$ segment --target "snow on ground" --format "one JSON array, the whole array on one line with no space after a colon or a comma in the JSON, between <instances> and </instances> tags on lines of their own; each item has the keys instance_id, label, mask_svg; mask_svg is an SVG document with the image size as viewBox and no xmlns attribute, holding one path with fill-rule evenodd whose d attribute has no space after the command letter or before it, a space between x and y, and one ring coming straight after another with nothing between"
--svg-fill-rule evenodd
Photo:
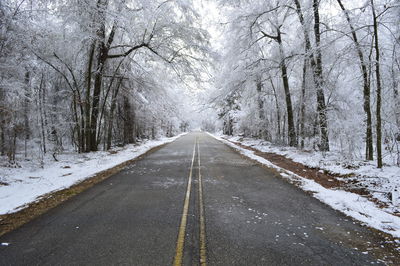
<instances>
[{"instance_id":1,"label":"snow on ground","mask_svg":"<svg viewBox=\"0 0 400 266\"><path fill-rule=\"evenodd\" d=\"M128 145L122 148L112 150L109 152L102 151L82 154L71 153L58 155L59 162L57 162L47 157L43 168L39 168L37 164L26 164L19 168L0 167L0 181L9 185L0 185L0 214L13 213L23 208L28 204L35 201L41 196L45 194L67 188L88 178L101 171L106 170L124 162L138 157L153 148L160 145L171 142L184 134L170 138L163 138L156 140L143 141L138 145Z\"/></svg>"},{"instance_id":2,"label":"snow on ground","mask_svg":"<svg viewBox=\"0 0 400 266\"><path fill-rule=\"evenodd\" d=\"M331 167L323 161L323 156L319 157L322 161L316 162L315 158L319 156L307 153L296 155L296 149L287 149L285 150L274 147L270 144L266 145L264 141L247 139L239 141L237 137L229 138L230 142L218 136L210 134L212 136L237 150L242 154L267 166L278 170L283 177L293 181L300 186L303 190L312 192L314 197L335 209L349 216L354 218L371 227L380 230L398 238L400 237L400 217L394 215L390 213L391 208L382 209L366 198L357 194L341 190L328 189L324 187L312 180L304 178L292 172L277 166L262 157L255 155L253 151L240 147L230 141L236 141L246 146L250 146L264 152L272 152L284 155L296 161L312 167L317 167L337 173L356 173L358 175L365 175L363 178L374 177L374 180L384 179L388 182L383 182L379 187L382 191L392 186L399 184L400 167L386 167L382 170L376 170L371 166L364 168L354 169L350 172L345 169ZM366 171L368 167L372 171ZM336 172L332 170L336 168Z\"/></svg>"}]
</instances>

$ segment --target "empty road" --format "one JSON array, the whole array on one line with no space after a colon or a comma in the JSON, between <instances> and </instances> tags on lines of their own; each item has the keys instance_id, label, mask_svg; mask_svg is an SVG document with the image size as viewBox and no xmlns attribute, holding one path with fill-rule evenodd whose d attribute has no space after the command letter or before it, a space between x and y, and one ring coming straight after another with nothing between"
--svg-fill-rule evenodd
<instances>
[{"instance_id":1,"label":"empty road","mask_svg":"<svg viewBox=\"0 0 400 266\"><path fill-rule=\"evenodd\" d=\"M0 246L0 265L7 265L211 265L365 265L378 262L376 257L382 253L379 242L384 240L377 233L356 223L283 180L272 170L267 169L243 157L224 144L204 133L195 132L186 135L138 160L119 173L98 184L12 232L1 237L0 242L8 242L10 246Z\"/></svg>"}]
</instances>

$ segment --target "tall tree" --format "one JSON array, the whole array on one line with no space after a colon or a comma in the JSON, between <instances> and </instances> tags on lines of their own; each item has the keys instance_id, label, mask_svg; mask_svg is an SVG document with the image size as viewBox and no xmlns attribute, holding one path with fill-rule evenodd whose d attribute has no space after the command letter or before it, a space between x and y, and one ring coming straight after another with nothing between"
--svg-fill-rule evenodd
<instances>
[{"instance_id":1,"label":"tall tree","mask_svg":"<svg viewBox=\"0 0 400 266\"><path fill-rule=\"evenodd\" d=\"M373 21L374 41L375 57L376 93L376 138L377 160L377 167L381 169L383 165L382 158L382 130L381 107L381 95L382 87L381 82L380 59L380 52L378 32L378 27L377 16L374 3L374 0L370 0L371 7L372 11Z\"/></svg>"},{"instance_id":2,"label":"tall tree","mask_svg":"<svg viewBox=\"0 0 400 266\"><path fill-rule=\"evenodd\" d=\"M305 128L305 107L306 87L307 71L311 65L312 70L315 68L315 62L313 53L311 49L311 44L308 27L306 24L304 16L301 5L299 0L293 0L295 4L296 8L296 12L299 18L299 20L303 30L304 42L304 50L305 54L304 58L302 75L301 90L301 100L299 124L299 137L301 137L300 146L302 148L304 148ZM313 80L316 81L315 77Z\"/></svg>"},{"instance_id":3,"label":"tall tree","mask_svg":"<svg viewBox=\"0 0 400 266\"><path fill-rule=\"evenodd\" d=\"M287 67L286 62L286 57L283 46L282 40L282 36L280 28L281 28L281 24L275 28L276 32L276 35L272 35L268 34L261 30L262 36L272 39L278 43L279 49L280 59L279 66L281 71L281 75L285 96L287 115L288 130L289 144L291 146L297 146L296 130L294 124L293 107L291 97Z\"/></svg>"},{"instance_id":4,"label":"tall tree","mask_svg":"<svg viewBox=\"0 0 400 266\"><path fill-rule=\"evenodd\" d=\"M313 0L314 27L315 43L316 44L315 51L315 60L314 75L316 88L317 98L317 110L319 117L319 122L321 134L321 140L320 147L321 151L329 151L328 123L326 103L325 102L325 97L323 89L324 85L324 81L322 64L321 43L320 23L319 10L319 0Z\"/></svg>"},{"instance_id":5,"label":"tall tree","mask_svg":"<svg viewBox=\"0 0 400 266\"><path fill-rule=\"evenodd\" d=\"M359 61L362 74L363 84L364 105L364 109L366 116L366 147L365 156L366 160L373 160L373 146L372 123L372 116L370 104L370 82L368 76L368 68L366 60L360 44L358 36L352 21L350 17L349 12L344 6L341 0L337 0L338 3L345 16L347 22L351 31L351 36L354 43Z\"/></svg>"}]
</instances>

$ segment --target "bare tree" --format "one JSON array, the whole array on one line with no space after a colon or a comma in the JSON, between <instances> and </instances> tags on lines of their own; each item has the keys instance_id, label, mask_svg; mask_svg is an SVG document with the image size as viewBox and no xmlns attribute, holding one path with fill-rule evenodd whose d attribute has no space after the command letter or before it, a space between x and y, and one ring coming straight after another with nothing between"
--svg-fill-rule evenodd
<instances>
[{"instance_id":1,"label":"bare tree","mask_svg":"<svg viewBox=\"0 0 400 266\"><path fill-rule=\"evenodd\" d=\"M345 16L347 22L350 28L353 42L356 49L361 69L363 82L364 107L364 109L366 116L366 145L365 158L368 160L373 160L373 147L372 124L372 117L370 103L370 82L368 76L368 68L367 63L358 38L357 33L351 19L348 10L344 6L341 0L337 0L338 3Z\"/></svg>"},{"instance_id":2,"label":"bare tree","mask_svg":"<svg viewBox=\"0 0 400 266\"><path fill-rule=\"evenodd\" d=\"M382 130L381 107L381 95L382 87L381 83L380 62L380 52L379 45L378 28L377 15L375 9L374 0L370 0L371 7L372 11L373 21L374 39L375 57L375 71L377 88L376 93L376 137L377 159L377 167L381 169L383 165L382 158Z\"/></svg>"}]
</instances>

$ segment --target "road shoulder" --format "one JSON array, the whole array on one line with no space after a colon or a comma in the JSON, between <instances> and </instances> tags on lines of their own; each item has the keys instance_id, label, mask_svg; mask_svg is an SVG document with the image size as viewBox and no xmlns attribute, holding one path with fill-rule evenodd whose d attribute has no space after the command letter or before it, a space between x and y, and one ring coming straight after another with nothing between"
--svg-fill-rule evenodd
<instances>
[{"instance_id":1,"label":"road shoulder","mask_svg":"<svg viewBox=\"0 0 400 266\"><path fill-rule=\"evenodd\" d=\"M43 214L71 198L81 193L97 184L118 173L124 169L127 166L170 143L180 137L181 135L162 142L161 142L154 146L142 151L132 158L117 164L109 168L88 176L77 182L65 188L60 187L60 189L43 194L31 201L21 206L15 211L3 214L0 215L0 236L1 236L16 229L35 218Z\"/></svg>"}]
</instances>

